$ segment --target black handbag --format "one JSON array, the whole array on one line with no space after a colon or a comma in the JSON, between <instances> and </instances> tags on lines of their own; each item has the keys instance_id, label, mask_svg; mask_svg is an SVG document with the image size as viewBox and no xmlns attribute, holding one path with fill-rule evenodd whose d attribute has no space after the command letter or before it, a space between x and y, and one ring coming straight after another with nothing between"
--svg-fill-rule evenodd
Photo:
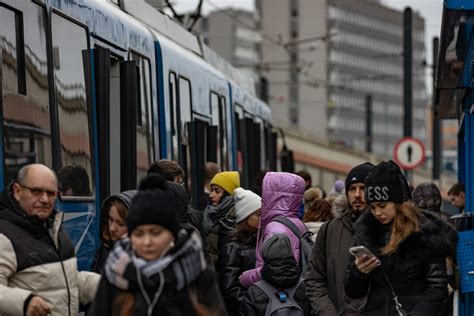
<instances>
[{"instance_id":1,"label":"black handbag","mask_svg":"<svg viewBox=\"0 0 474 316\"><path fill-rule=\"evenodd\" d=\"M382 272L384 276L384 278L390 289L393 301L394 301L396 310L397 310L398 316L408 316L408 314L403 308L402 304L399 302L398 297L394 289L390 280L387 275L383 269L381 269Z\"/></svg>"}]
</instances>

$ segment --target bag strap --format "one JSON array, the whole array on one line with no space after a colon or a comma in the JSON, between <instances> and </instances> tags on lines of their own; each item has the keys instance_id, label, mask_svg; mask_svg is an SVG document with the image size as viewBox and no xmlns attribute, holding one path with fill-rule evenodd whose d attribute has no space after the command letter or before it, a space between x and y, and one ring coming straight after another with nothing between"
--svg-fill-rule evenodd
<instances>
[{"instance_id":1,"label":"bag strap","mask_svg":"<svg viewBox=\"0 0 474 316\"><path fill-rule=\"evenodd\" d=\"M383 269L381 269L383 275L385 280L389 287L391 292L392 298L395 304L395 307L397 311L399 316L406 316L407 314L405 310L403 308L402 304L399 302L398 297L389 278Z\"/></svg>"},{"instance_id":2,"label":"bag strap","mask_svg":"<svg viewBox=\"0 0 474 316\"><path fill-rule=\"evenodd\" d=\"M267 282L263 280L261 280L257 282L254 284L258 287L270 298L276 293L276 289L271 285Z\"/></svg>"},{"instance_id":3,"label":"bag strap","mask_svg":"<svg viewBox=\"0 0 474 316\"><path fill-rule=\"evenodd\" d=\"M272 221L278 222L284 225L292 231L294 235L298 237L298 239L302 239L304 235L304 234L292 221L285 217L281 216L277 216L273 218Z\"/></svg>"}]
</instances>

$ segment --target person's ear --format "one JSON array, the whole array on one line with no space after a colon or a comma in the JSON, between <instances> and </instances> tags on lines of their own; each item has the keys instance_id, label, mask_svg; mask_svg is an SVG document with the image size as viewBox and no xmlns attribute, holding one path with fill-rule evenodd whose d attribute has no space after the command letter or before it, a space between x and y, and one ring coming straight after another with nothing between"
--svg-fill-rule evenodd
<instances>
[{"instance_id":1,"label":"person's ear","mask_svg":"<svg viewBox=\"0 0 474 316\"><path fill-rule=\"evenodd\" d=\"M19 201L20 199L21 185L20 187L19 183L15 182L13 185L13 195L16 200Z\"/></svg>"}]
</instances>

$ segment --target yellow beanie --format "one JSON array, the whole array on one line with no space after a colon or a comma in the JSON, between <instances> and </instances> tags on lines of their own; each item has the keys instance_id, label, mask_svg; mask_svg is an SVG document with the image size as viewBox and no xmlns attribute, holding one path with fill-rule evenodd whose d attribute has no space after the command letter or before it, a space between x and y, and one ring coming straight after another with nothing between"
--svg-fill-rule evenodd
<instances>
[{"instance_id":1,"label":"yellow beanie","mask_svg":"<svg viewBox=\"0 0 474 316\"><path fill-rule=\"evenodd\" d=\"M231 195L233 195L236 188L240 187L240 177L238 172L234 171L229 171L225 172L221 172L216 174L213 178L210 184L211 185L217 185Z\"/></svg>"}]
</instances>

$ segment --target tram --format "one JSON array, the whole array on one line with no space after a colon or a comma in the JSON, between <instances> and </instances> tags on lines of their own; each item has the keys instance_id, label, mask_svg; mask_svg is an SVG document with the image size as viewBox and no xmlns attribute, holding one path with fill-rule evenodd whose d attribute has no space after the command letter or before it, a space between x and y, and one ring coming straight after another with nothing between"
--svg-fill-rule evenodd
<instances>
[{"instance_id":1,"label":"tram","mask_svg":"<svg viewBox=\"0 0 474 316\"><path fill-rule=\"evenodd\" d=\"M458 138L458 176L459 182L464 183L466 192L466 203L464 216L473 216L474 208L474 70L474 0L444 0L444 5L436 76L436 110L438 117L446 119L457 119L459 123ZM474 315L474 231L464 231L459 233L459 240L457 249L460 284L459 309L455 311L456 315Z\"/></svg>"},{"instance_id":2,"label":"tram","mask_svg":"<svg viewBox=\"0 0 474 316\"><path fill-rule=\"evenodd\" d=\"M202 208L204 162L215 161L225 170L241 170L243 186L249 186L259 169L276 169L276 134L272 130L270 108L256 97L253 84L197 38L141 0L123 0L116 3L109 0L0 0L0 115L3 123L0 127L0 187L13 180L19 168L30 163L43 163L57 172L61 194L56 209L66 212L64 225L75 245L80 269L89 269L99 242L101 200L109 195L135 187L152 162L158 159L173 159L185 169L193 204Z\"/></svg>"}]
</instances>

